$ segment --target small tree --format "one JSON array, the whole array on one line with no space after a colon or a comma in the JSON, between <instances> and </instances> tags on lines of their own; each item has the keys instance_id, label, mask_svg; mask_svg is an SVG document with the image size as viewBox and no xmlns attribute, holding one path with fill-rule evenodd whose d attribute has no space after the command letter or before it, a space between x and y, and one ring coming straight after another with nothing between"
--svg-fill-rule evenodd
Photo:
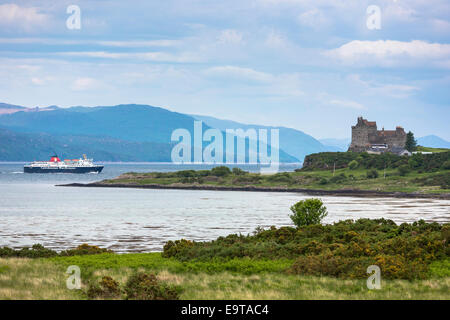
<instances>
[{"instance_id":1,"label":"small tree","mask_svg":"<svg viewBox=\"0 0 450 320\"><path fill-rule=\"evenodd\" d=\"M297 203L290 207L290 210L294 213L290 217L294 224L298 227L300 227L315 224L320 224L321 220L328 215L327 208L323 204L321 200L316 198L312 198L297 202Z\"/></svg>"},{"instance_id":2,"label":"small tree","mask_svg":"<svg viewBox=\"0 0 450 320\"><path fill-rule=\"evenodd\" d=\"M406 138L405 149L411 152L416 151L417 147L417 142L414 137L414 135L410 130L407 134Z\"/></svg>"},{"instance_id":3,"label":"small tree","mask_svg":"<svg viewBox=\"0 0 450 320\"><path fill-rule=\"evenodd\" d=\"M348 165L348 166L350 170L355 170L359 165L359 163L355 160L353 160L349 162Z\"/></svg>"}]
</instances>

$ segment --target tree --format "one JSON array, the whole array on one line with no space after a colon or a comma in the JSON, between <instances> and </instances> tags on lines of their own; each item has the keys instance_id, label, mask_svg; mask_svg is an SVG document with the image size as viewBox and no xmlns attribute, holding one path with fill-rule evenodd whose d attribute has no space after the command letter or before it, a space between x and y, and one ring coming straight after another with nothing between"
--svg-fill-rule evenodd
<instances>
[{"instance_id":1,"label":"tree","mask_svg":"<svg viewBox=\"0 0 450 320\"><path fill-rule=\"evenodd\" d=\"M414 135L410 130L407 134L405 146L405 149L411 152L416 151L417 147L417 142L414 137Z\"/></svg>"},{"instance_id":2,"label":"tree","mask_svg":"<svg viewBox=\"0 0 450 320\"><path fill-rule=\"evenodd\" d=\"M353 160L349 162L348 165L348 166L350 170L355 170L359 165L359 163L355 160Z\"/></svg>"},{"instance_id":3,"label":"tree","mask_svg":"<svg viewBox=\"0 0 450 320\"><path fill-rule=\"evenodd\" d=\"M300 201L293 205L290 209L293 213L290 217L294 224L298 227L300 227L315 224L320 224L321 220L328 215L327 208L323 204L322 200L315 198L311 198L304 200Z\"/></svg>"}]
</instances>

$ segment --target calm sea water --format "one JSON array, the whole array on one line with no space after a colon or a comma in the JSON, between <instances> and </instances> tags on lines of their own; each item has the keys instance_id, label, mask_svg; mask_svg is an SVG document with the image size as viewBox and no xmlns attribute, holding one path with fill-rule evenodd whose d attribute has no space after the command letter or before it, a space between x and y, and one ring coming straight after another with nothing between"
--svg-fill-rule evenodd
<instances>
[{"instance_id":1,"label":"calm sea water","mask_svg":"<svg viewBox=\"0 0 450 320\"><path fill-rule=\"evenodd\" d=\"M50 248L61 250L74 247L82 243L94 244L121 252L140 252L161 251L165 241L183 238L200 241L209 240L232 233L250 234L258 226L266 227L291 225L289 207L294 203L309 196L293 193L240 192L226 191L158 190L101 188L80 188L58 187L54 185L75 182L91 182L113 177L125 172L171 171L189 168L203 169L209 166L178 166L171 164L150 164L108 163L101 174L22 174L23 163L0 163L0 246L22 247L38 243ZM400 223L423 219L427 221L450 222L450 200L336 197L322 196L329 213L325 223L346 219L371 218L388 218ZM283 165L280 170L293 171L299 165ZM241 168L252 171L258 170L254 165Z\"/></svg>"}]
</instances>

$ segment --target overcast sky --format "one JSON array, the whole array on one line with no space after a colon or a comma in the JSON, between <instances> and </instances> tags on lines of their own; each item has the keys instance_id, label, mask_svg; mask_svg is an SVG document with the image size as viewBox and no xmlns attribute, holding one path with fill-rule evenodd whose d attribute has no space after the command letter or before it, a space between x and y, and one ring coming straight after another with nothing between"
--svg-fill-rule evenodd
<instances>
[{"instance_id":1,"label":"overcast sky","mask_svg":"<svg viewBox=\"0 0 450 320\"><path fill-rule=\"evenodd\" d=\"M450 113L450 0L226 0L60 1L0 1L0 102L23 105L27 107L57 105L63 107L81 105L90 106L138 103L164 107L177 112L206 115L248 123L286 126L302 130L318 138L350 138L350 127L359 115L377 121L379 128L393 129L398 124L420 136L436 134L450 141L449 119ZM66 12L69 5L78 5L81 10L81 29L68 29L66 22L70 15ZM371 16L374 11L366 12L371 4L378 7L381 19L380 29L374 29Z\"/></svg>"}]
</instances>

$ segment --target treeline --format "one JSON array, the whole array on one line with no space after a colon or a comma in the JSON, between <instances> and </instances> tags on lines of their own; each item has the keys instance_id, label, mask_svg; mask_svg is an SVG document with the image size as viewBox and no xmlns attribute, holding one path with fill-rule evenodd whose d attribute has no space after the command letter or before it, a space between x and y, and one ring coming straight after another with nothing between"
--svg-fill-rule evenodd
<instances>
[{"instance_id":1,"label":"treeline","mask_svg":"<svg viewBox=\"0 0 450 320\"><path fill-rule=\"evenodd\" d=\"M301 171L320 170L328 170L335 167L336 169L349 167L352 169L362 168L360 169L374 169L381 170L385 168L400 168L425 172L431 172L441 170L446 170L450 169L450 152L445 152L429 154L424 154L418 153L411 156L401 156L390 153L376 154L349 152L324 152L309 155L305 157L304 163Z\"/></svg>"}]
</instances>

